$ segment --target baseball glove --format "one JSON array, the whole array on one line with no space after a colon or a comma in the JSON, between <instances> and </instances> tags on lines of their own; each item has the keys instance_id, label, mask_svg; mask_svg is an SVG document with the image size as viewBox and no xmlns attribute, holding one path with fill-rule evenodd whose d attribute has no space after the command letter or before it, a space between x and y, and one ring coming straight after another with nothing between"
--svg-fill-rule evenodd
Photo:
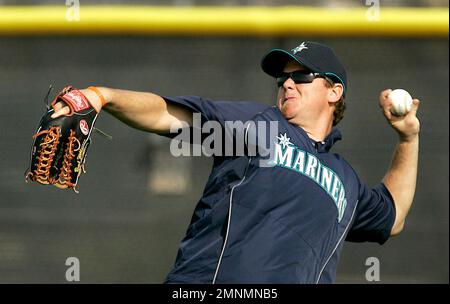
<instances>
[{"instance_id":1,"label":"baseball glove","mask_svg":"<svg viewBox=\"0 0 450 304\"><path fill-rule=\"evenodd\" d=\"M98 114L89 101L78 89L68 86L61 91L55 98L49 106L47 100L51 90L51 86L47 94L46 101L47 110L41 119L36 132L33 136L33 140L31 154L30 166L26 173L26 181L31 180L46 185L53 185L59 188L63 188L71 189L78 193L76 188L80 175L85 172L84 167L85 160L88 147L91 141L91 134ZM52 120L51 116L55 111L55 103L62 102L70 108L70 113L56 118Z\"/></svg>"}]
</instances>

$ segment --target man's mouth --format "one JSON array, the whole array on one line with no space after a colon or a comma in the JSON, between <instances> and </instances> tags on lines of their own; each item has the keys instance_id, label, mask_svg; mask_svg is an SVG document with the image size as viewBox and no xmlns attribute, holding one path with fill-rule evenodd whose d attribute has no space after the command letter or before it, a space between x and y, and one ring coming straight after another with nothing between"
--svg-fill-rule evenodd
<instances>
[{"instance_id":1,"label":"man's mouth","mask_svg":"<svg viewBox=\"0 0 450 304\"><path fill-rule=\"evenodd\" d=\"M286 102L295 98L296 97L290 96L286 96L282 102L282 104L286 103Z\"/></svg>"}]
</instances>

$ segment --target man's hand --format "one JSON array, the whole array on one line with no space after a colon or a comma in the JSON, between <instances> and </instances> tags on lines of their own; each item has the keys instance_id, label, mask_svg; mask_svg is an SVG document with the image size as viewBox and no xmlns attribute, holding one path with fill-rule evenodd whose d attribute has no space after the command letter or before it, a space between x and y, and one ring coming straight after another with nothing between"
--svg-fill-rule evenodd
<instances>
[{"instance_id":1,"label":"man's hand","mask_svg":"<svg viewBox=\"0 0 450 304\"><path fill-rule=\"evenodd\" d=\"M397 131L402 141L409 141L415 138L419 134L420 128L420 123L416 115L419 105L420 101L417 99L413 99L413 103L410 111L404 116L398 117L392 114L390 110L392 107L392 102L388 96L392 90L388 89L381 92L380 96L380 100L379 104L382 110L384 115L388 121L391 126Z\"/></svg>"},{"instance_id":2,"label":"man's hand","mask_svg":"<svg viewBox=\"0 0 450 304\"><path fill-rule=\"evenodd\" d=\"M417 172L418 166L419 140L420 123L416 115L419 105L419 99L413 99L413 103L410 111L405 116L397 117L391 113L392 102L388 96L392 90L388 89L381 92L379 104L385 116L389 123L399 134L400 140L394 152L391 165L383 179L384 183L389 190L394 200L396 211L396 216L394 224L391 231L391 235L396 235L402 231L404 226L406 217L412 204L416 187Z\"/></svg>"},{"instance_id":3,"label":"man's hand","mask_svg":"<svg viewBox=\"0 0 450 304\"><path fill-rule=\"evenodd\" d=\"M88 89L83 89L79 91L89 100L89 101L93 107L97 112L97 113L101 111L102 105L100 98L92 90ZM62 102L58 102L54 104L55 113L51 115L51 118L54 119L61 116L66 115L70 113L70 109L67 105Z\"/></svg>"}]
</instances>

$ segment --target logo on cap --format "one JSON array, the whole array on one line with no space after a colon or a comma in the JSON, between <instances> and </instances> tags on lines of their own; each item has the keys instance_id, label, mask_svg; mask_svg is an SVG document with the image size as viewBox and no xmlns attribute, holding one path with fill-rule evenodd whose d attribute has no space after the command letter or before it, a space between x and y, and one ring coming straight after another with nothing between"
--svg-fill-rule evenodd
<instances>
[{"instance_id":1,"label":"logo on cap","mask_svg":"<svg viewBox=\"0 0 450 304\"><path fill-rule=\"evenodd\" d=\"M299 52L300 52L304 49L308 49L308 48L305 43L306 42L302 42L300 45L295 48L290 51L292 51L294 55Z\"/></svg>"}]
</instances>

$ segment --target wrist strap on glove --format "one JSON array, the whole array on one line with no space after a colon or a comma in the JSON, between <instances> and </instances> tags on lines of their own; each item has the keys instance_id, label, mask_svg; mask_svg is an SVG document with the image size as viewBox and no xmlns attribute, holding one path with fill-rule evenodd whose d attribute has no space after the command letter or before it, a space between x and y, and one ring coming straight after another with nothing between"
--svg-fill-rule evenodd
<instances>
[{"instance_id":1,"label":"wrist strap on glove","mask_svg":"<svg viewBox=\"0 0 450 304\"><path fill-rule=\"evenodd\" d=\"M89 89L96 93L99 98L100 98L102 104L102 108L104 105L105 107L106 101L103 95L97 87L93 86L89 86L88 89Z\"/></svg>"}]
</instances>

